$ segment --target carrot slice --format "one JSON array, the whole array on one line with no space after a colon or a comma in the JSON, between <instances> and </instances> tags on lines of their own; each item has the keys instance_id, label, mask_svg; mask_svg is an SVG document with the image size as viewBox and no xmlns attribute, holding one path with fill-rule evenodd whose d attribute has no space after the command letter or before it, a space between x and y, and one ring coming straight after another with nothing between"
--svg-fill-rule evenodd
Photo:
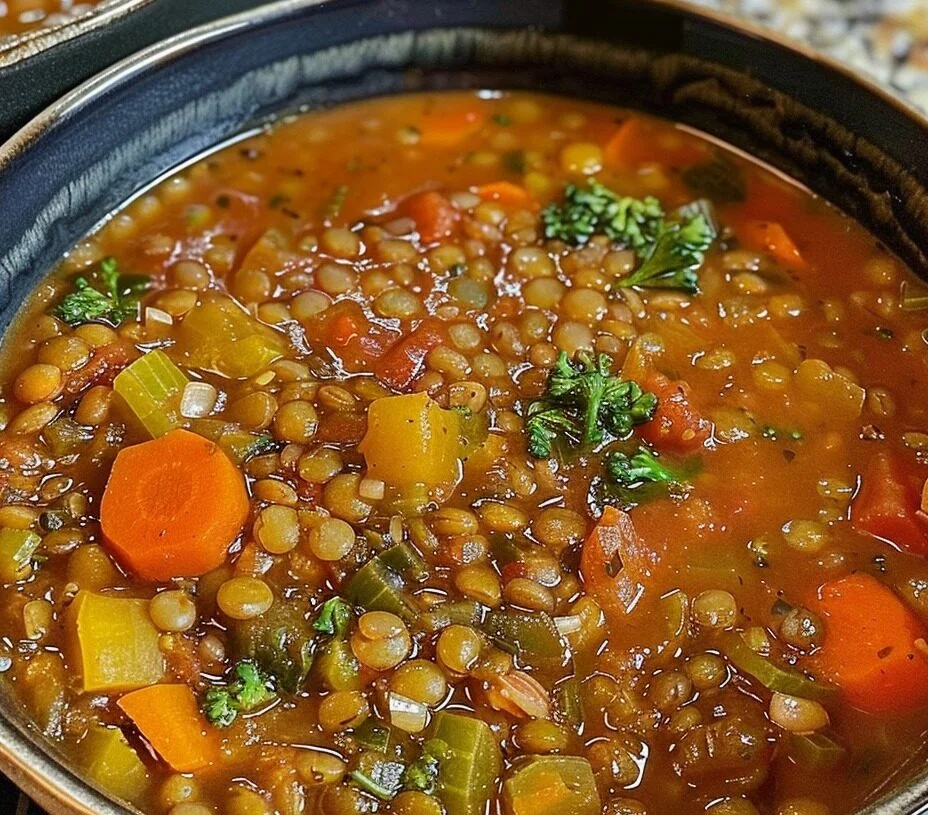
<instances>
[{"instance_id":1,"label":"carrot slice","mask_svg":"<svg viewBox=\"0 0 928 815\"><path fill-rule=\"evenodd\" d=\"M415 221L417 230L422 242L427 244L436 242L453 234L460 216L459 213L445 197L436 191L426 191L412 196L403 201L400 207L400 211Z\"/></svg>"},{"instance_id":2,"label":"carrot slice","mask_svg":"<svg viewBox=\"0 0 928 815\"><path fill-rule=\"evenodd\" d=\"M851 521L854 528L887 541L902 550L921 555L928 555L928 527L923 519L918 492L907 477L901 461L885 452L873 456L864 475L861 488L851 507Z\"/></svg>"},{"instance_id":3,"label":"carrot slice","mask_svg":"<svg viewBox=\"0 0 928 815\"><path fill-rule=\"evenodd\" d=\"M799 271L806 269L807 265L798 248L781 224L770 221L748 221L741 228L739 236L749 248L769 253L781 263L788 268Z\"/></svg>"},{"instance_id":4,"label":"carrot slice","mask_svg":"<svg viewBox=\"0 0 928 815\"><path fill-rule=\"evenodd\" d=\"M194 692L186 684L156 684L129 693L121 697L117 703L158 755L177 772L194 772L215 763L219 757L218 743L215 735L201 713Z\"/></svg>"},{"instance_id":5,"label":"carrot slice","mask_svg":"<svg viewBox=\"0 0 928 815\"><path fill-rule=\"evenodd\" d=\"M712 425L692 407L690 401L689 386L683 381L674 381L662 374L653 370L644 375L641 387L656 394L659 400L657 409L651 421L639 426L638 431L641 438L663 450L672 450L680 452L689 452L702 446L711 434Z\"/></svg>"},{"instance_id":6,"label":"carrot slice","mask_svg":"<svg viewBox=\"0 0 928 815\"><path fill-rule=\"evenodd\" d=\"M477 190L478 195L485 200L493 200L508 205L529 208L537 208L537 203L524 187L509 181L501 180L480 186Z\"/></svg>"},{"instance_id":7,"label":"carrot slice","mask_svg":"<svg viewBox=\"0 0 928 815\"><path fill-rule=\"evenodd\" d=\"M628 513L607 505L601 518L581 549L580 570L587 592L602 609L608 621L614 624L622 620L634 607L644 589L645 583L651 576L651 565L648 551L642 543Z\"/></svg>"},{"instance_id":8,"label":"carrot slice","mask_svg":"<svg viewBox=\"0 0 928 815\"><path fill-rule=\"evenodd\" d=\"M644 163L659 162L678 167L687 166L703 159L707 153L707 147L682 132L676 132L664 125L637 116L625 120L606 143L603 149L604 162L609 166L626 169L634 168Z\"/></svg>"},{"instance_id":9,"label":"carrot slice","mask_svg":"<svg viewBox=\"0 0 928 815\"><path fill-rule=\"evenodd\" d=\"M425 114L418 123L418 127L420 135L420 144L435 147L450 147L455 145L477 132L486 123L486 116L481 112L468 105L436 110Z\"/></svg>"},{"instance_id":10,"label":"carrot slice","mask_svg":"<svg viewBox=\"0 0 928 815\"><path fill-rule=\"evenodd\" d=\"M869 575L858 573L825 583L809 607L824 618L826 633L821 649L810 658L817 671L840 688L849 703L867 713L913 710L928 705L928 662L916 642L920 640L923 647L928 632L915 615L892 590Z\"/></svg>"},{"instance_id":11,"label":"carrot slice","mask_svg":"<svg viewBox=\"0 0 928 815\"><path fill-rule=\"evenodd\" d=\"M101 503L101 525L106 547L129 570L143 580L162 581L174 578L200 576L225 562L229 546L239 534L248 514L249 503L242 474L216 444L189 431L176 429L154 440L123 449L116 457Z\"/></svg>"}]
</instances>

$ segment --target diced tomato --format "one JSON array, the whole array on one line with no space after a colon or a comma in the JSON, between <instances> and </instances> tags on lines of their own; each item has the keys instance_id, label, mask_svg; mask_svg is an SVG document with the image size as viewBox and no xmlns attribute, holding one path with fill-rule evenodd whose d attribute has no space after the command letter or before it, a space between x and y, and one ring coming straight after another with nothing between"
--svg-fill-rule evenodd
<instances>
[{"instance_id":1,"label":"diced tomato","mask_svg":"<svg viewBox=\"0 0 928 815\"><path fill-rule=\"evenodd\" d=\"M412 196L404 200L399 207L401 213L413 219L422 242L428 244L436 242L452 235L458 222L460 215L447 198L435 191L426 191Z\"/></svg>"},{"instance_id":2,"label":"diced tomato","mask_svg":"<svg viewBox=\"0 0 928 815\"><path fill-rule=\"evenodd\" d=\"M341 300L310 320L306 327L307 337L313 343L322 345L338 358L347 370L353 372L367 369L373 360L380 359L397 340L399 333L369 320L358 303L352 300Z\"/></svg>"},{"instance_id":3,"label":"diced tomato","mask_svg":"<svg viewBox=\"0 0 928 815\"><path fill-rule=\"evenodd\" d=\"M701 447L711 435L712 425L691 406L689 388L688 384L680 380L674 381L657 371L650 371L643 377L642 388L655 394L659 401L657 411L651 421L639 426L638 431L641 438L660 449L681 452L689 452Z\"/></svg>"},{"instance_id":4,"label":"diced tomato","mask_svg":"<svg viewBox=\"0 0 928 815\"><path fill-rule=\"evenodd\" d=\"M648 119L633 116L622 123L602 148L606 165L622 168L633 168L645 163L660 163L676 167L685 167L696 163L704 159L708 153L707 147L679 132L675 132L662 124Z\"/></svg>"},{"instance_id":5,"label":"diced tomato","mask_svg":"<svg viewBox=\"0 0 928 815\"><path fill-rule=\"evenodd\" d=\"M851 520L854 528L887 541L902 550L921 555L928 555L928 526L920 509L920 497L914 482L915 475L909 476L902 461L888 453L880 452L872 457L863 478L861 488L851 507Z\"/></svg>"},{"instance_id":6,"label":"diced tomato","mask_svg":"<svg viewBox=\"0 0 928 815\"><path fill-rule=\"evenodd\" d=\"M133 361L141 355L131 343L124 340L117 340L97 349L88 363L68 376L65 389L68 394L77 394L94 385L102 384L111 385L116 375Z\"/></svg>"},{"instance_id":7,"label":"diced tomato","mask_svg":"<svg viewBox=\"0 0 928 815\"><path fill-rule=\"evenodd\" d=\"M914 710L928 705L928 662L922 651L928 632L915 615L892 590L869 575L857 573L825 583L808 606L824 619L825 637L820 649L811 658L812 665L823 677L836 684L850 703L863 711L874 713Z\"/></svg>"},{"instance_id":8,"label":"diced tomato","mask_svg":"<svg viewBox=\"0 0 928 815\"><path fill-rule=\"evenodd\" d=\"M628 513L607 505L600 520L585 542L581 551L580 570L587 593L597 602L610 622L614 623L625 617L635 606L651 575L652 555L641 541Z\"/></svg>"},{"instance_id":9,"label":"diced tomato","mask_svg":"<svg viewBox=\"0 0 928 815\"><path fill-rule=\"evenodd\" d=\"M396 391L405 391L412 383L424 367L426 357L429 351L446 342L447 334L444 324L435 318L425 318L414 331L393 346L373 367L374 374L379 381Z\"/></svg>"},{"instance_id":10,"label":"diced tomato","mask_svg":"<svg viewBox=\"0 0 928 815\"><path fill-rule=\"evenodd\" d=\"M808 266L795 243L780 223L772 221L746 221L736 232L748 248L769 253L774 258L788 268L799 271L804 269Z\"/></svg>"}]
</instances>

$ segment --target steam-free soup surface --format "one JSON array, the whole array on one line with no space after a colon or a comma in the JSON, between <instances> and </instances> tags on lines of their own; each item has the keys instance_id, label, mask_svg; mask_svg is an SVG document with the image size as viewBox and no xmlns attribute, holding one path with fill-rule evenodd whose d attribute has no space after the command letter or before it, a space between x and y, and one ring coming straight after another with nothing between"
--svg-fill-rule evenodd
<instances>
[{"instance_id":1,"label":"steam-free soup surface","mask_svg":"<svg viewBox=\"0 0 928 815\"><path fill-rule=\"evenodd\" d=\"M859 226L760 166L673 124L594 104L523 94L449 94L389 98L296 117L202 159L135 200L69 253L6 338L0 442L0 621L7 681L37 727L94 783L154 814L221 815L392 813L396 815L692 815L843 815L875 797L918 754L928 719L925 452L928 448L924 291L914 276Z\"/></svg>"}]
</instances>

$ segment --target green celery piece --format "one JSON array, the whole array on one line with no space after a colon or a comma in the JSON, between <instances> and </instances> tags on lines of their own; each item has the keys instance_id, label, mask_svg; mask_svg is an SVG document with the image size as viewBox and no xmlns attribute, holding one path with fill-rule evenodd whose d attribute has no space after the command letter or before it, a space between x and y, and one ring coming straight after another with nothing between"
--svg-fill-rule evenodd
<instances>
[{"instance_id":1,"label":"green celery piece","mask_svg":"<svg viewBox=\"0 0 928 815\"><path fill-rule=\"evenodd\" d=\"M736 668L754 678L768 690L819 701L826 701L835 697L836 689L832 686L815 681L796 671L777 666L770 660L751 649L739 633L730 632L722 637L720 644L721 651Z\"/></svg>"},{"instance_id":2,"label":"green celery piece","mask_svg":"<svg viewBox=\"0 0 928 815\"><path fill-rule=\"evenodd\" d=\"M817 770L830 769L842 761L847 754L845 748L821 733L791 734L788 741L787 750L788 755L804 770Z\"/></svg>"},{"instance_id":3,"label":"green celery piece","mask_svg":"<svg viewBox=\"0 0 928 815\"><path fill-rule=\"evenodd\" d=\"M556 708L561 720L573 730L579 732L584 722L584 716L582 702L580 681L575 675L563 681L555 687L554 696Z\"/></svg>"},{"instance_id":4,"label":"green celery piece","mask_svg":"<svg viewBox=\"0 0 928 815\"><path fill-rule=\"evenodd\" d=\"M184 373L160 350L153 350L136 360L116 376L113 384L114 389L153 438L161 436L180 425L182 420L179 410L180 397L188 380Z\"/></svg>"},{"instance_id":5,"label":"green celery piece","mask_svg":"<svg viewBox=\"0 0 928 815\"><path fill-rule=\"evenodd\" d=\"M445 602L432 607L428 611L421 614L417 621L420 628L428 632L437 632L451 625L479 626L482 619L482 610L479 602L466 601L459 601Z\"/></svg>"},{"instance_id":6,"label":"green celery piece","mask_svg":"<svg viewBox=\"0 0 928 815\"><path fill-rule=\"evenodd\" d=\"M331 691L350 691L359 690L361 686L360 665L349 645L344 639L332 638L316 651L313 662L313 676L327 689Z\"/></svg>"},{"instance_id":7,"label":"green celery piece","mask_svg":"<svg viewBox=\"0 0 928 815\"><path fill-rule=\"evenodd\" d=\"M218 374L227 378L240 379L255 375L283 356L287 342L282 335L259 322L229 297L216 297L200 304L187 313L177 331L177 340L174 351L179 361L190 367Z\"/></svg>"},{"instance_id":8,"label":"green celery piece","mask_svg":"<svg viewBox=\"0 0 928 815\"><path fill-rule=\"evenodd\" d=\"M463 715L445 711L435 714L429 738L442 740L449 748L449 756L441 760L439 774L439 796L448 815L483 815L488 802L495 791L496 780L501 771L502 757L496 736L486 723L469 715Z\"/></svg>"},{"instance_id":9,"label":"green celery piece","mask_svg":"<svg viewBox=\"0 0 928 815\"><path fill-rule=\"evenodd\" d=\"M299 691L310 669L313 660L312 649L313 632L304 615L302 606L299 602L290 600L278 600L262 616L243 621L231 621L229 629L233 654L236 659L252 660L265 672L275 678L280 688L288 693L293 694Z\"/></svg>"},{"instance_id":10,"label":"green celery piece","mask_svg":"<svg viewBox=\"0 0 928 815\"><path fill-rule=\"evenodd\" d=\"M507 811L513 815L600 815L602 804L591 766L587 760L578 756L557 755L531 756L515 764L504 782L502 792Z\"/></svg>"},{"instance_id":11,"label":"green celery piece","mask_svg":"<svg viewBox=\"0 0 928 815\"><path fill-rule=\"evenodd\" d=\"M379 556L374 556L351 577L345 588L345 597L355 605L369 611L383 611L395 614L409 624L416 619L420 611L415 602L405 591L405 582L401 576L386 565Z\"/></svg>"},{"instance_id":12,"label":"green celery piece","mask_svg":"<svg viewBox=\"0 0 928 815\"><path fill-rule=\"evenodd\" d=\"M562 667L566 664L568 657L568 649L550 616L543 612L527 613L512 611L491 611L487 615L483 625L483 631L497 646L516 656L522 664L542 669L552 669Z\"/></svg>"},{"instance_id":13,"label":"green celery piece","mask_svg":"<svg viewBox=\"0 0 928 815\"><path fill-rule=\"evenodd\" d=\"M387 754L393 740L393 733L390 725L373 717L369 717L351 732L352 737L364 749Z\"/></svg>"},{"instance_id":14,"label":"green celery piece","mask_svg":"<svg viewBox=\"0 0 928 815\"><path fill-rule=\"evenodd\" d=\"M0 583L13 583L28 576L31 560L42 541L38 534L33 531L8 528L1 528L0 533Z\"/></svg>"},{"instance_id":15,"label":"green celery piece","mask_svg":"<svg viewBox=\"0 0 928 815\"><path fill-rule=\"evenodd\" d=\"M385 566L405 579L414 582L422 582L430 577L427 564L414 548L407 543L400 542L383 551L378 557Z\"/></svg>"}]
</instances>

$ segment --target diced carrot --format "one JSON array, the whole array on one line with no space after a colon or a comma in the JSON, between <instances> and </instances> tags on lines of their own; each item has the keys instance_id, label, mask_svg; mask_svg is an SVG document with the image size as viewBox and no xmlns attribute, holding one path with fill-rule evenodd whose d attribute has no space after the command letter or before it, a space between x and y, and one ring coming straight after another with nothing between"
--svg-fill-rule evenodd
<instances>
[{"instance_id":1,"label":"diced carrot","mask_svg":"<svg viewBox=\"0 0 928 815\"><path fill-rule=\"evenodd\" d=\"M412 196L404 200L399 207L400 211L415 222L421 241L427 244L433 243L452 235L456 227L460 214L444 196L435 191L426 191Z\"/></svg>"},{"instance_id":2,"label":"diced carrot","mask_svg":"<svg viewBox=\"0 0 928 815\"><path fill-rule=\"evenodd\" d=\"M643 378L641 385L645 390L652 392L659 398L658 407L652 420L639 426L638 431L641 438L662 450L671 450L679 452L689 452L701 447L710 436L712 429L711 423L700 415L690 404L689 385L681 380L675 381L658 372L651 370Z\"/></svg>"},{"instance_id":3,"label":"diced carrot","mask_svg":"<svg viewBox=\"0 0 928 815\"><path fill-rule=\"evenodd\" d=\"M651 564L648 551L641 541L628 514L611 506L606 506L601 518L585 542L581 551L580 570L587 593L595 600L611 623L617 623L627 615L637 602L646 582L651 576Z\"/></svg>"},{"instance_id":4,"label":"diced carrot","mask_svg":"<svg viewBox=\"0 0 928 815\"><path fill-rule=\"evenodd\" d=\"M903 464L898 458L881 451L872 457L863 478L861 488L851 506L851 521L854 528L887 541L899 549L921 555L928 555L928 529L921 511L918 491L906 472Z\"/></svg>"},{"instance_id":5,"label":"diced carrot","mask_svg":"<svg viewBox=\"0 0 928 815\"><path fill-rule=\"evenodd\" d=\"M747 221L738 231L738 235L745 244L751 249L767 252L786 267L798 271L805 269L807 265L798 248L781 224L771 221Z\"/></svg>"},{"instance_id":6,"label":"diced carrot","mask_svg":"<svg viewBox=\"0 0 928 815\"><path fill-rule=\"evenodd\" d=\"M117 455L102 498L100 514L105 546L132 573L143 580L158 581L202 575L225 562L229 547L241 530L250 509L243 475L215 443L188 431L177 429L153 440L125 448Z\"/></svg>"},{"instance_id":7,"label":"diced carrot","mask_svg":"<svg viewBox=\"0 0 928 815\"><path fill-rule=\"evenodd\" d=\"M639 117L631 117L623 122L604 146L603 153L605 163L610 166L620 168L633 168L644 163L659 162L678 167L687 166L703 159L707 152L707 148L692 137L680 132L674 132L665 125Z\"/></svg>"},{"instance_id":8,"label":"diced carrot","mask_svg":"<svg viewBox=\"0 0 928 815\"><path fill-rule=\"evenodd\" d=\"M201 770L217 762L219 758L218 740L201 714L193 691L186 684L156 684L129 693L121 697L117 704L132 721L141 734L156 752L174 771L183 773Z\"/></svg>"},{"instance_id":9,"label":"diced carrot","mask_svg":"<svg viewBox=\"0 0 928 815\"><path fill-rule=\"evenodd\" d=\"M323 346L351 373L367 369L372 361L380 358L399 337L398 332L373 322L367 317L359 304L352 300L343 300L334 304L321 313L313 317L306 325L307 336L310 341Z\"/></svg>"},{"instance_id":10,"label":"diced carrot","mask_svg":"<svg viewBox=\"0 0 928 815\"><path fill-rule=\"evenodd\" d=\"M443 322L433 318L425 318L414 331L393 346L373 367L373 372L379 381L398 392L406 391L424 367L426 357L429 351L441 345L446 341L447 333Z\"/></svg>"},{"instance_id":11,"label":"diced carrot","mask_svg":"<svg viewBox=\"0 0 928 815\"><path fill-rule=\"evenodd\" d=\"M524 187L509 181L502 180L480 186L477 191L479 196L485 200L493 200L508 205L529 208L536 208L538 204Z\"/></svg>"},{"instance_id":12,"label":"diced carrot","mask_svg":"<svg viewBox=\"0 0 928 815\"><path fill-rule=\"evenodd\" d=\"M462 106L458 105L450 108L444 107L427 112L417 123L420 136L419 143L426 146L437 147L452 147L477 132L486 122L487 118L485 114L469 105Z\"/></svg>"},{"instance_id":13,"label":"diced carrot","mask_svg":"<svg viewBox=\"0 0 928 815\"><path fill-rule=\"evenodd\" d=\"M821 649L809 658L816 671L839 687L850 704L866 712L875 713L912 710L928 705L928 663L922 651L928 632L915 615L893 591L869 575L858 573L828 582L822 586L809 607L825 621L825 636Z\"/></svg>"}]
</instances>

